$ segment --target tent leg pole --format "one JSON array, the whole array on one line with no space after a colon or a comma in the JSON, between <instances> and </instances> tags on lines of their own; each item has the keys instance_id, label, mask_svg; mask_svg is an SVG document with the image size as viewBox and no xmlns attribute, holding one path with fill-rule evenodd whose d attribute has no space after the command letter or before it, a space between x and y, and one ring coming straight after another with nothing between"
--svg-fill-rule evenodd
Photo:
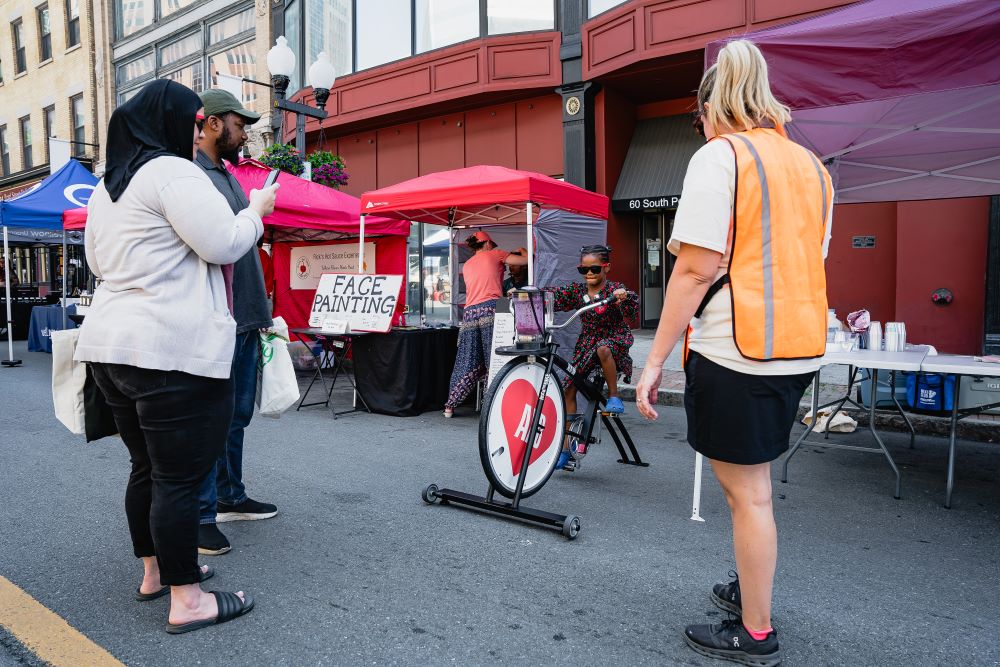
<instances>
[{"instance_id":1,"label":"tent leg pole","mask_svg":"<svg viewBox=\"0 0 1000 667\"><path fill-rule=\"evenodd\" d=\"M21 361L13 358L13 329L11 297L10 261L7 226L5 225L3 229L4 266L6 298L6 313L8 348L8 360L0 362L4 367L13 367L21 365Z\"/></svg>"},{"instance_id":2,"label":"tent leg pole","mask_svg":"<svg viewBox=\"0 0 1000 667\"><path fill-rule=\"evenodd\" d=\"M364 273L364 255L365 233L365 215L361 215L360 218L359 251L358 268L358 273L360 274ZM374 266L373 271L374 273Z\"/></svg>"},{"instance_id":3,"label":"tent leg pole","mask_svg":"<svg viewBox=\"0 0 1000 667\"><path fill-rule=\"evenodd\" d=\"M527 220L527 234L528 268L528 285L534 285L534 272L533 261L534 249L533 226L532 216L533 212L533 205L529 201L526 206Z\"/></svg>"},{"instance_id":4,"label":"tent leg pole","mask_svg":"<svg viewBox=\"0 0 1000 667\"><path fill-rule=\"evenodd\" d=\"M454 261L454 227L449 225L448 261L449 273L451 279L451 297L448 304L449 320L449 326L455 326L455 298L458 285L458 269L457 262Z\"/></svg>"},{"instance_id":5,"label":"tent leg pole","mask_svg":"<svg viewBox=\"0 0 1000 667\"><path fill-rule=\"evenodd\" d=\"M63 330L67 329L67 254L67 241L65 228L63 229L62 236L62 300L62 326Z\"/></svg>"}]
</instances>

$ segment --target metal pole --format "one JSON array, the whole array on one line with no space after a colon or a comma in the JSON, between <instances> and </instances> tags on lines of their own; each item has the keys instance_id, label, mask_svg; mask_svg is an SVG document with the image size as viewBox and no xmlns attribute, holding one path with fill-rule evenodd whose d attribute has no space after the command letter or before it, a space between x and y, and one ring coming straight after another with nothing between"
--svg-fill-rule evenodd
<instances>
[{"instance_id":1,"label":"metal pole","mask_svg":"<svg viewBox=\"0 0 1000 667\"><path fill-rule=\"evenodd\" d=\"M703 470L703 455L696 452L695 472L693 498L693 504L691 520L701 522L705 521L700 515L700 509L701 493Z\"/></svg>"},{"instance_id":2,"label":"metal pole","mask_svg":"<svg viewBox=\"0 0 1000 667\"><path fill-rule=\"evenodd\" d=\"M8 346L8 360L2 362L2 366L12 367L20 365L22 361L13 359L13 329L11 299L10 256L9 251L7 226L3 225L3 232L4 264L6 299L6 314Z\"/></svg>"},{"instance_id":3,"label":"metal pole","mask_svg":"<svg viewBox=\"0 0 1000 667\"><path fill-rule=\"evenodd\" d=\"M67 242L66 231L64 227L62 234L62 321L62 326L64 330L67 328L67 272Z\"/></svg>"},{"instance_id":4,"label":"metal pole","mask_svg":"<svg viewBox=\"0 0 1000 667\"><path fill-rule=\"evenodd\" d=\"M361 214L360 219L359 248L358 271L359 274L364 273L364 254L365 232L365 215Z\"/></svg>"},{"instance_id":5,"label":"metal pole","mask_svg":"<svg viewBox=\"0 0 1000 667\"><path fill-rule=\"evenodd\" d=\"M455 239L455 231L453 226L449 225L448 261L449 275L451 282L450 298L448 303L449 321L449 326L454 326L455 322L455 303L456 292L459 283L458 266L453 248Z\"/></svg>"},{"instance_id":6,"label":"metal pole","mask_svg":"<svg viewBox=\"0 0 1000 667\"><path fill-rule=\"evenodd\" d=\"M305 158L305 131L306 119L304 115L300 113L296 113L296 148L304 160Z\"/></svg>"},{"instance_id":7,"label":"metal pole","mask_svg":"<svg viewBox=\"0 0 1000 667\"><path fill-rule=\"evenodd\" d=\"M531 202L527 202L526 208L527 220L527 240L528 262L528 285L534 285L533 260L534 250L533 227L532 215L533 213L533 206Z\"/></svg>"}]
</instances>

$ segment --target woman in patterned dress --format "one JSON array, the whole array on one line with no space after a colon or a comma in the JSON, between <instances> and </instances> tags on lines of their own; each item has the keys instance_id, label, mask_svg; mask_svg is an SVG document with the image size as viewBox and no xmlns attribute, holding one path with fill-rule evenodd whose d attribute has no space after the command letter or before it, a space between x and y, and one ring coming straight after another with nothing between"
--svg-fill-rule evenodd
<instances>
[{"instance_id":1,"label":"woman in patterned dress","mask_svg":"<svg viewBox=\"0 0 1000 667\"><path fill-rule=\"evenodd\" d=\"M465 281L467 299L460 328L458 352L450 383L450 389L443 416L450 419L456 409L474 389L477 382L486 377L490 359L496 302L502 292L502 282L505 266L527 265L527 254L512 253L499 249L486 232L481 230L468 237L466 244L476 253L464 265L462 271Z\"/></svg>"},{"instance_id":2,"label":"woman in patterned dress","mask_svg":"<svg viewBox=\"0 0 1000 667\"><path fill-rule=\"evenodd\" d=\"M588 303L615 295L618 299L615 304L590 311L581 316L582 329L575 347L573 363L578 372L585 375L600 367L608 388L607 412L624 413L624 406L618 394L618 373L622 373L625 383L630 382L633 366L629 351L634 341L629 322L637 318L639 311L638 295L625 289L624 284L607 280L610 269L610 248L601 244L581 248L581 261L577 271L584 276L584 282L546 289L554 294L554 308L559 311L572 311L582 308ZM576 413L577 388L568 382L565 393L567 415Z\"/></svg>"}]
</instances>

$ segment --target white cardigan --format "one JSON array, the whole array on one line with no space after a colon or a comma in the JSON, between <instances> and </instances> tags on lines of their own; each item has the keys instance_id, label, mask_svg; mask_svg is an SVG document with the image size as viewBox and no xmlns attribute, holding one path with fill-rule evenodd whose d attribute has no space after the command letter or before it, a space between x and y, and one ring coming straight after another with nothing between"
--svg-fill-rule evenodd
<instances>
[{"instance_id":1,"label":"white cardigan","mask_svg":"<svg viewBox=\"0 0 1000 667\"><path fill-rule=\"evenodd\" d=\"M101 281L82 325L75 360L128 365L147 369L172 370L213 378L229 378L235 343L235 322L229 312L221 265L234 263L251 249L264 231L260 217L249 208L235 214L204 172L191 161L175 157L158 157L141 167L117 202L112 202L102 179L89 201L84 247L90 269Z\"/></svg>"}]
</instances>

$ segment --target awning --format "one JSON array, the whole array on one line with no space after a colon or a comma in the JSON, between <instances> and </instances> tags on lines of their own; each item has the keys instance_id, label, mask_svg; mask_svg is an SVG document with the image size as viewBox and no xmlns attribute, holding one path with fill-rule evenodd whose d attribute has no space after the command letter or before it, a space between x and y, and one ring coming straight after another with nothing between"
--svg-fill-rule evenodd
<instances>
[{"instance_id":1,"label":"awning","mask_svg":"<svg viewBox=\"0 0 1000 667\"><path fill-rule=\"evenodd\" d=\"M612 201L612 210L616 212L636 212L675 209L678 204L688 163L695 152L705 144L705 140L694 131L691 116L686 114L638 121Z\"/></svg>"}]
</instances>

